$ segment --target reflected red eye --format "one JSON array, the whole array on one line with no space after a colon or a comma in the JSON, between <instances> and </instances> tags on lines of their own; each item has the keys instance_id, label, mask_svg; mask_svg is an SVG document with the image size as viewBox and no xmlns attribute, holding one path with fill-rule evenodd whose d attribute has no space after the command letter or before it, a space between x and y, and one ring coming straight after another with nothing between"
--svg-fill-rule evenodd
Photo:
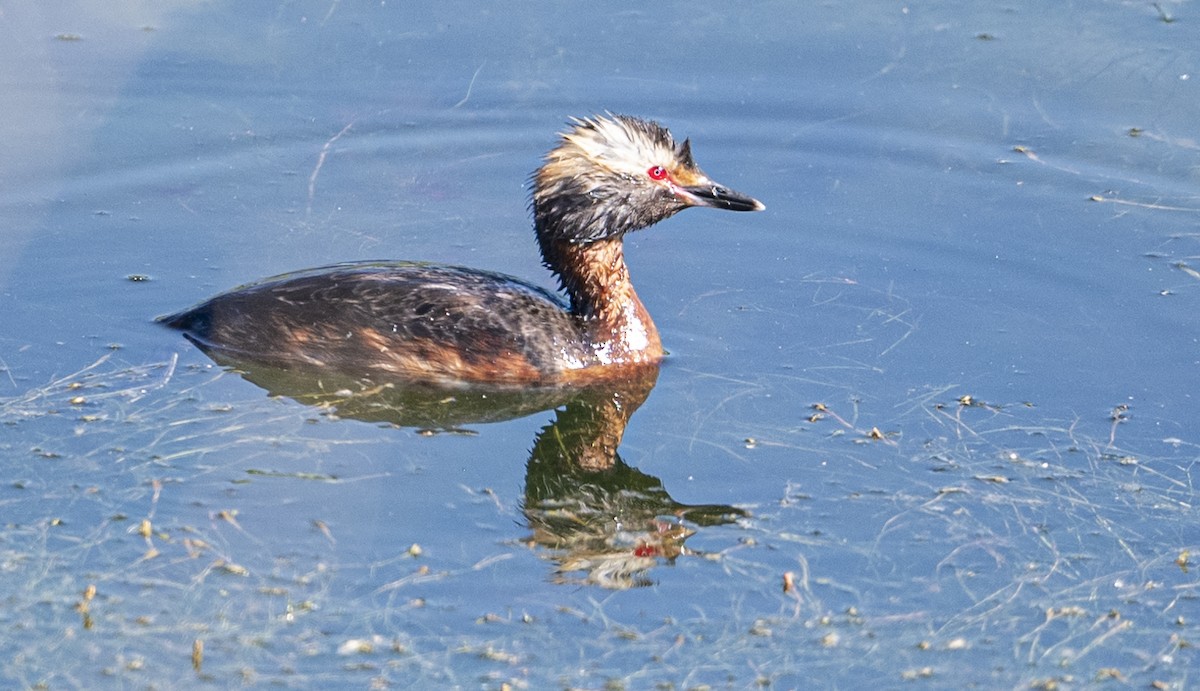
<instances>
[{"instance_id":1,"label":"reflected red eye","mask_svg":"<svg viewBox=\"0 0 1200 691\"><path fill-rule=\"evenodd\" d=\"M633 554L638 557L653 557L658 555L658 549L652 545L640 544L635 547Z\"/></svg>"},{"instance_id":2,"label":"reflected red eye","mask_svg":"<svg viewBox=\"0 0 1200 691\"><path fill-rule=\"evenodd\" d=\"M646 171L649 177L654 180L662 180L667 178L668 176L666 169L661 166L655 166Z\"/></svg>"}]
</instances>

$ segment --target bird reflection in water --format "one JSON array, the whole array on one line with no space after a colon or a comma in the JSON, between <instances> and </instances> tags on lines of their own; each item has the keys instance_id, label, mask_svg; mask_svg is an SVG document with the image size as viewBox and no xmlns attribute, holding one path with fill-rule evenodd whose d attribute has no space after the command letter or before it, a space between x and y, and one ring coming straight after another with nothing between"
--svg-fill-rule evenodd
<instances>
[{"instance_id":1,"label":"bird reflection in water","mask_svg":"<svg viewBox=\"0 0 1200 691\"><path fill-rule=\"evenodd\" d=\"M531 204L535 235L544 265L559 279L560 295L516 278L470 268L407 262L361 262L320 268L272 278L224 293L194 307L159 319L215 357L237 357L260 364L246 375L272 392L326 405L341 416L435 429L518 417L554 407L556 420L540 432L528 463L524 509L535 540L552 554L562 578L581 571L584 580L615 588L646 583L645 572L660 557L670 561L687 552L682 545L694 527L730 521L740 512L726 506L685 506L673 501L659 482L623 464L617 450L629 418L653 388L664 352L657 329L633 288L624 258L623 237L693 207L745 212L764 210L762 202L715 183L696 165L689 140L680 143L659 123L635 117L611 114L574 120L534 174ZM349 381L314 391L312 384L334 370L352 375ZM262 366L293 368L287 376L271 381ZM381 376L395 378L392 385L362 385Z\"/></svg>"},{"instance_id":2,"label":"bird reflection in water","mask_svg":"<svg viewBox=\"0 0 1200 691\"><path fill-rule=\"evenodd\" d=\"M640 367L624 377L585 386L514 389L478 386L451 388L397 381L379 381L378 372L333 374L296 367L284 369L235 361L214 351L209 356L275 396L282 396L323 409L331 416L438 432L463 430L465 426L514 419L553 409L555 418L538 432L527 462L522 510L531 531L531 542L545 559L555 563L554 581L565 583L587 583L615 590L652 584L649 569L660 563L673 563L678 557L692 554L684 542L700 528L731 523L746 513L728 505L689 505L675 502L659 480L625 464L618 451L627 423L654 387L659 372L657 364Z\"/></svg>"}]
</instances>

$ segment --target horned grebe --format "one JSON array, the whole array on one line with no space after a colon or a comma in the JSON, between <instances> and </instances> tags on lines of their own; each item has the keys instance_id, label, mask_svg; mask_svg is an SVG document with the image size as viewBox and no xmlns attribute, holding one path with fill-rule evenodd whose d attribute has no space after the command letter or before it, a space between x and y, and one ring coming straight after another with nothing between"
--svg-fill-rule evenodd
<instances>
[{"instance_id":1,"label":"horned grebe","mask_svg":"<svg viewBox=\"0 0 1200 691\"><path fill-rule=\"evenodd\" d=\"M623 235L659 222L692 205L737 211L763 210L761 202L713 183L694 163L688 139L677 146L668 131L655 122L621 115L575 119L533 178L532 209L536 235L544 265L553 272L568 299L507 275L467 268L407 262L363 262L343 264L279 276L226 292L186 311L158 318L207 351L275 367L321 368L439 384L481 384L525 386L585 383L656 363L664 356L659 334L631 284L623 254Z\"/></svg>"}]
</instances>

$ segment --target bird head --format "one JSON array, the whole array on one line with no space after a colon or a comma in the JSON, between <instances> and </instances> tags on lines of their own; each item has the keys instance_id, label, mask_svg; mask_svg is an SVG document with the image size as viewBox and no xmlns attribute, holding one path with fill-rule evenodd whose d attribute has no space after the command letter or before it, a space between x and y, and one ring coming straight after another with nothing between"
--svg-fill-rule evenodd
<instances>
[{"instance_id":1,"label":"bird head","mask_svg":"<svg viewBox=\"0 0 1200 691\"><path fill-rule=\"evenodd\" d=\"M547 154L543 166L533 175L533 209L536 229L542 239L583 244L616 237L652 225L688 207L697 206L737 211L764 210L762 203L712 182L694 162L689 139L677 145L668 130L655 122L629 116L611 115L572 120L572 128L562 134L560 143Z\"/></svg>"}]
</instances>

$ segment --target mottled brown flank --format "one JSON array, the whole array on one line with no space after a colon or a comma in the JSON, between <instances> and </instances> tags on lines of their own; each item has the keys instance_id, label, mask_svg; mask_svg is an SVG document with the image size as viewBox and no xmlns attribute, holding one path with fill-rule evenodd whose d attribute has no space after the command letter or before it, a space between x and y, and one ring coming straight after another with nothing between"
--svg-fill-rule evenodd
<instances>
[{"instance_id":1,"label":"mottled brown flank","mask_svg":"<svg viewBox=\"0 0 1200 691\"><path fill-rule=\"evenodd\" d=\"M185 312L163 318L164 323L183 330L201 347L236 359L284 368L308 366L343 372L386 372L402 378L441 382L455 381L523 384L560 381L563 369L586 367L592 360L583 331L583 321L565 310L561 301L546 291L505 276L467 269L397 262L340 265L279 277L226 293Z\"/></svg>"},{"instance_id":2,"label":"mottled brown flank","mask_svg":"<svg viewBox=\"0 0 1200 691\"><path fill-rule=\"evenodd\" d=\"M307 328L293 327L289 331L291 341L296 344L301 345L309 343L315 340L313 331Z\"/></svg>"},{"instance_id":3,"label":"mottled brown flank","mask_svg":"<svg viewBox=\"0 0 1200 691\"><path fill-rule=\"evenodd\" d=\"M370 369L422 380L455 380L467 382L530 384L546 382L548 376L524 355L518 352L476 348L465 350L457 344L440 343L430 339L409 339L400 341L372 329L362 329L358 335L367 347L376 351L378 355L368 360Z\"/></svg>"}]
</instances>

